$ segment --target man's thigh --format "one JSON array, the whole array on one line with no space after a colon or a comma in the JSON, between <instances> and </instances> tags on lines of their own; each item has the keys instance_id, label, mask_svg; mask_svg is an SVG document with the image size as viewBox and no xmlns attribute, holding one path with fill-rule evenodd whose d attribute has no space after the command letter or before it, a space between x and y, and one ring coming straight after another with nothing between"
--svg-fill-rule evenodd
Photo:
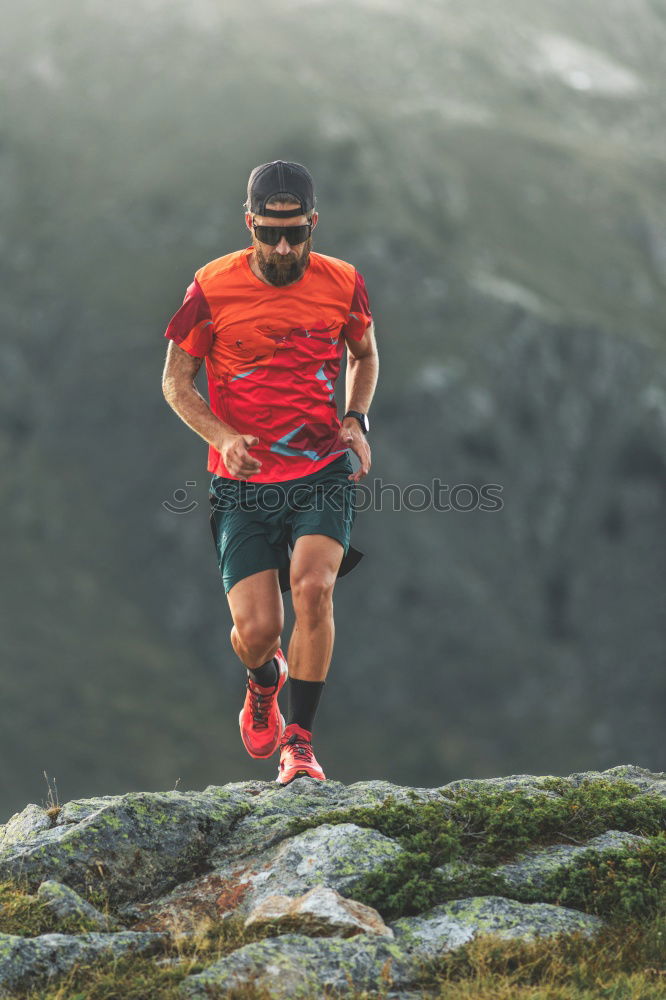
<instances>
[{"instance_id":1,"label":"man's thigh","mask_svg":"<svg viewBox=\"0 0 666 1000\"><path fill-rule=\"evenodd\" d=\"M301 534L295 541L291 559L290 578L292 593L298 589L298 584L306 577L316 576L324 586L333 586L344 554L343 544L337 539L323 534L311 533L313 534Z\"/></svg>"},{"instance_id":2,"label":"man's thigh","mask_svg":"<svg viewBox=\"0 0 666 1000\"><path fill-rule=\"evenodd\" d=\"M233 621L240 632L247 629L264 634L276 633L280 635L284 626L284 608L282 596L279 586L277 569L267 569L244 577L234 584L227 593L227 597Z\"/></svg>"}]
</instances>

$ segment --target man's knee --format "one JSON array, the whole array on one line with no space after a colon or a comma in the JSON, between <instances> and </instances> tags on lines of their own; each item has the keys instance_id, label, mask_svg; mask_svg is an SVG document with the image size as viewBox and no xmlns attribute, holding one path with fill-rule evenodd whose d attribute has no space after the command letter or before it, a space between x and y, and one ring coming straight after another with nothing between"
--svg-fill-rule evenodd
<instances>
[{"instance_id":1,"label":"man's knee","mask_svg":"<svg viewBox=\"0 0 666 1000\"><path fill-rule=\"evenodd\" d=\"M294 574L291 582L292 598L294 609L297 615L311 615L316 617L332 609L332 598L336 577L329 572L315 569L310 569Z\"/></svg>"},{"instance_id":2,"label":"man's knee","mask_svg":"<svg viewBox=\"0 0 666 1000\"><path fill-rule=\"evenodd\" d=\"M282 628L282 621L255 613L254 614L238 615L234 618L234 626L239 639L246 650L252 654L256 655L279 644Z\"/></svg>"}]
</instances>

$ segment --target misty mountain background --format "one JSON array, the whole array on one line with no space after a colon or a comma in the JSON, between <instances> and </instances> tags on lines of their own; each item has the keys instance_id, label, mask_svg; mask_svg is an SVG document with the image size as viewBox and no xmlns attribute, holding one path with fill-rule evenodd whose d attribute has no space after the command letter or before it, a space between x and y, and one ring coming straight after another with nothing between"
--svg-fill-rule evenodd
<instances>
[{"instance_id":1,"label":"misty mountain background","mask_svg":"<svg viewBox=\"0 0 666 1000\"><path fill-rule=\"evenodd\" d=\"M377 777L427 787L462 777L604 769L623 762L664 769L666 534L666 159L665 102L666 0L508 1L504 3L378 0L187 3L23 0L5 13L0 48L1 467L2 659L0 678L1 817L47 796L46 771L63 802L75 797L275 778L277 763L248 759L237 731L245 674L229 643L230 618L208 526L206 444L171 412L160 391L166 328L198 266L249 243L241 209L251 167L277 157L305 162L315 177L320 217L313 249L354 262L366 279L380 350L380 379L370 414L373 464L365 483L499 485L504 506L496 511L379 510L358 512L352 542L366 557L335 589L336 642L316 724L315 747L328 777L347 782ZM287 594L284 650L294 620ZM189 513L166 510L186 494ZM343 375L336 394L343 414Z\"/></svg>"}]
</instances>

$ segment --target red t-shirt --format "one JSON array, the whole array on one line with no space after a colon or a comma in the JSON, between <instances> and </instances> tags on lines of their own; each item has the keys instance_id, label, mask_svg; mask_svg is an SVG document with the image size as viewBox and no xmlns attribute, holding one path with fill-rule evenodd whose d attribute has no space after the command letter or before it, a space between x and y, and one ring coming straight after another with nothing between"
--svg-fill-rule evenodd
<instances>
[{"instance_id":1,"label":"red t-shirt","mask_svg":"<svg viewBox=\"0 0 666 1000\"><path fill-rule=\"evenodd\" d=\"M303 277L288 286L270 286L255 275L249 265L252 246L216 259L198 270L181 307L171 320L164 335L190 354L206 360L209 402L212 412L238 432L259 437L259 443L248 451L262 463L260 471L250 477L250 482L279 482L308 475L330 463L347 449L334 447L340 425L333 393L347 336L359 341L372 321L365 283L353 264L312 251ZM232 478L216 448L209 446L207 469L214 474Z\"/></svg>"}]
</instances>

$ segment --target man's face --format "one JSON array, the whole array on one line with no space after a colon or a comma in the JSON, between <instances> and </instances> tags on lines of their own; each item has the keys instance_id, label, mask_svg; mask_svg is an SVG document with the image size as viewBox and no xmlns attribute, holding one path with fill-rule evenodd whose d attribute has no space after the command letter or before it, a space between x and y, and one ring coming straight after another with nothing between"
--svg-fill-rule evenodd
<instances>
[{"instance_id":1,"label":"man's face","mask_svg":"<svg viewBox=\"0 0 666 1000\"><path fill-rule=\"evenodd\" d=\"M303 274L308 264L312 240L311 235L305 242L292 246L283 235L276 246L260 242L254 232L253 223L264 226L298 226L308 224L308 219L303 213L280 219L246 213L246 224L252 235L252 242L258 265L265 279L275 286L286 285L298 280ZM301 205L287 202L269 206L281 210L293 208L295 212L299 211ZM318 213L312 215L313 228L317 225Z\"/></svg>"}]
</instances>

